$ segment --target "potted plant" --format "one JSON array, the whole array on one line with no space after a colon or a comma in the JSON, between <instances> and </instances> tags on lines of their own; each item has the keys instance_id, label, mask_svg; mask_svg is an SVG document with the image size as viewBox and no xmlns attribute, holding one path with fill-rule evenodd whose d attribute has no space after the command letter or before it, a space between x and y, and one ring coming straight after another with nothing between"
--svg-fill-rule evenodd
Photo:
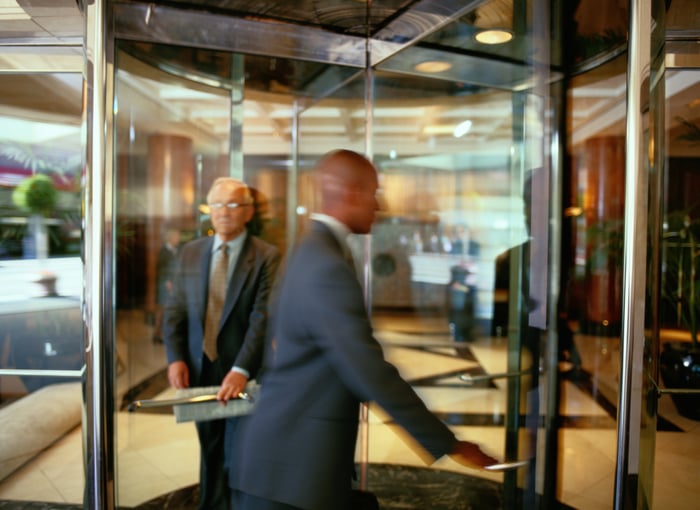
<instances>
[{"instance_id":1,"label":"potted plant","mask_svg":"<svg viewBox=\"0 0 700 510\"><path fill-rule=\"evenodd\" d=\"M25 256L32 255L42 262L48 257L48 231L45 218L53 212L57 198L57 192L52 181L48 176L41 174L35 174L23 180L13 191L12 199L16 206L29 213L28 224L29 235L25 237L24 248ZM56 295L56 276L53 272L41 269L35 281L43 290L43 295Z\"/></svg>"},{"instance_id":2,"label":"potted plant","mask_svg":"<svg viewBox=\"0 0 700 510\"><path fill-rule=\"evenodd\" d=\"M663 266L662 279L662 298L666 306L665 311L669 316L666 322L676 330L683 332L680 339L664 341L660 359L660 369L662 380L667 388L680 389L700 389L700 348L698 340L698 332L700 312L700 283L697 278L700 274L700 220L692 218L687 211L678 211L668 214L662 241L662 262ZM679 413L688 418L700 420L700 395L688 394L670 394Z\"/></svg>"},{"instance_id":3,"label":"potted plant","mask_svg":"<svg viewBox=\"0 0 700 510\"><path fill-rule=\"evenodd\" d=\"M14 204L25 211L30 213L29 228L35 243L34 248L37 258L45 258L48 254L48 240L44 218L50 215L56 205L57 193L55 187L50 178L42 174L36 174L23 180L15 189L12 196Z\"/></svg>"}]
</instances>

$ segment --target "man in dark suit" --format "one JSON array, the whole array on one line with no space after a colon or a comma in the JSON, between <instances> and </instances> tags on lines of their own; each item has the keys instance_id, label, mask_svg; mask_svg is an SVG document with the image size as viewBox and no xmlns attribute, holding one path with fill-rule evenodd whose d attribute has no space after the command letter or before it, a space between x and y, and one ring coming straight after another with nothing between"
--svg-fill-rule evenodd
<instances>
[{"instance_id":1,"label":"man in dark suit","mask_svg":"<svg viewBox=\"0 0 700 510\"><path fill-rule=\"evenodd\" d=\"M275 247L247 234L245 225L252 217L254 209L250 191L246 185L234 178L222 177L214 182L207 196L215 235L191 241L182 247L174 280L173 294L166 307L163 327L168 363L168 380L173 387L179 389L195 386L221 386L217 396L223 403L243 392L248 380L255 377L261 363L267 319L267 301L280 260L280 253ZM197 428L201 449L199 510L229 509L230 499L224 465L225 419L198 422Z\"/></svg>"},{"instance_id":2,"label":"man in dark suit","mask_svg":"<svg viewBox=\"0 0 700 510\"><path fill-rule=\"evenodd\" d=\"M321 193L323 214L314 215L310 231L299 245L285 270L285 275L271 314L271 332L274 336L266 353L266 367L260 396L254 413L242 423L234 442L230 479L233 492L233 505L236 510L306 509L313 510L349 510L360 402L374 400L417 440L432 459L448 454L464 464L481 467L496 462L475 444L458 440L448 427L429 411L407 382L402 379L395 367L384 360L381 346L375 339L346 239L349 233L369 234L377 209L378 178L374 167L364 156L342 149L321 158L316 170Z\"/></svg>"}]
</instances>

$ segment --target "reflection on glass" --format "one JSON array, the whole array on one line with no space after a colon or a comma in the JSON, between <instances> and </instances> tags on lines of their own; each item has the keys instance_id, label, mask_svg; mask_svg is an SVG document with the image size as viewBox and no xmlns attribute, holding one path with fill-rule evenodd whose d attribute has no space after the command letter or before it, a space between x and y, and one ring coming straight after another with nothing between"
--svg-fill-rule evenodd
<instances>
[{"instance_id":1,"label":"reflection on glass","mask_svg":"<svg viewBox=\"0 0 700 510\"><path fill-rule=\"evenodd\" d=\"M45 449L58 440L75 445L75 462L81 463L81 370L84 366L81 306L82 279L81 246L80 187L82 174L81 111L82 77L78 74L3 74L3 92L0 101L0 286L4 290L0 296L0 368L4 373L0 377L0 412L6 437L0 441L0 481L13 477L15 485L24 486L29 478L42 476L36 465L22 470L23 466L41 458ZM82 483L63 488L65 500L82 501ZM39 494L34 500L41 500L48 495ZM26 428L27 423L42 425Z\"/></svg>"},{"instance_id":2,"label":"reflection on glass","mask_svg":"<svg viewBox=\"0 0 700 510\"><path fill-rule=\"evenodd\" d=\"M287 175L291 145L292 99L287 92L269 90L270 82L262 72L271 68L294 70L294 66L278 59L232 55L228 53L143 44L121 43L117 58L116 89L116 316L117 362L116 407L124 414L132 401L172 397L166 374L166 362L162 334L163 306L169 291L169 276L181 245L193 239L213 235L211 208L206 196L215 178L231 175L246 182L252 190L254 213L247 230L286 251ZM118 500L120 505L133 506L184 487L196 487L199 479L198 463L199 447L194 426L177 425L169 409L130 414L128 420L118 422ZM141 437L152 437L153 426L162 431L149 454L148 468L133 465L144 454ZM194 462L176 464L165 461L171 451L190 452ZM141 487L140 480L165 478L162 485ZM293 83L299 77L280 74L278 80ZM245 137L239 135L244 125Z\"/></svg>"},{"instance_id":3,"label":"reflection on glass","mask_svg":"<svg viewBox=\"0 0 700 510\"><path fill-rule=\"evenodd\" d=\"M541 335L547 326L534 316L546 307L546 275L537 307L530 306L530 286L520 274L547 274L547 180L531 178L536 166L541 166L540 141L534 133L542 133L542 102L525 96L522 113L515 110L517 94L486 88L474 88L467 94L458 91L460 83L381 72L376 74L373 110L373 147L382 187L382 210L372 232L370 259L372 316L389 358L415 386L430 408L438 412L463 436L477 439L488 430L487 448L501 457L531 459L535 452L539 410L537 392ZM370 462L381 462L385 442L396 439L384 427L370 425ZM526 469L517 475L518 486L526 492L534 491L534 470ZM519 255L506 260L505 267L516 271L497 275L498 259L512 252ZM536 221L541 244L531 243L531 217ZM516 122L527 126L523 140L515 139ZM514 147L522 154L524 171L514 165ZM546 255L531 259L529 246L540 246ZM401 460L411 465L424 466L419 460L406 455ZM536 208L525 200L536 189ZM405 79L412 85L404 91L395 86ZM404 125L401 117L418 119L416 124ZM438 467L459 471L454 465L446 463ZM505 278L505 287L495 285Z\"/></svg>"}]
</instances>

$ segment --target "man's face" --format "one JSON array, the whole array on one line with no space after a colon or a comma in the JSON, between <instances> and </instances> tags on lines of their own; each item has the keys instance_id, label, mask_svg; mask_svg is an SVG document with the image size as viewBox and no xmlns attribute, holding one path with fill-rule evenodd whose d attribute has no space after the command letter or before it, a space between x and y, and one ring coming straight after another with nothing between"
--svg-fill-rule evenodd
<instances>
[{"instance_id":1,"label":"man's face","mask_svg":"<svg viewBox=\"0 0 700 510\"><path fill-rule=\"evenodd\" d=\"M246 223L252 218L254 211L253 203L246 203L245 188L228 183L223 183L215 187L212 191L209 198L209 202L212 226L219 237L224 241L230 241L242 233L245 229ZM238 207L232 208L230 204L238 204Z\"/></svg>"}]
</instances>

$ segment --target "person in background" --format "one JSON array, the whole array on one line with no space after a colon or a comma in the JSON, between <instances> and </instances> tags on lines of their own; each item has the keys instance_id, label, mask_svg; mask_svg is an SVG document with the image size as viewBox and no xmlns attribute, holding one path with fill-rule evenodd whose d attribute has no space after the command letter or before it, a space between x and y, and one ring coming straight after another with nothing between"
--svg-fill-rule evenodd
<instances>
[{"instance_id":1,"label":"person in background","mask_svg":"<svg viewBox=\"0 0 700 510\"><path fill-rule=\"evenodd\" d=\"M164 307L173 289L173 278L178 255L180 248L180 231L174 228L168 228L165 233L165 243L161 246L158 256L156 272L156 304L153 343L163 343L162 336L162 327Z\"/></svg>"},{"instance_id":2,"label":"person in background","mask_svg":"<svg viewBox=\"0 0 700 510\"><path fill-rule=\"evenodd\" d=\"M338 150L325 155L315 168L322 199L322 214L313 214L309 231L297 247L287 266L271 310L271 329L260 396L253 414L241 421L232 445L232 465L240 468L231 469L232 506L237 510L272 510L276 509L345 510L351 508L352 484L360 402L375 401L417 440L429 461L447 455L466 465L479 468L497 462L474 443L458 440L452 431L430 411L393 365L385 361L382 349L374 335L346 238L350 233L369 234L377 209L378 176L375 167L363 155L347 150Z\"/></svg>"},{"instance_id":3,"label":"person in background","mask_svg":"<svg viewBox=\"0 0 700 510\"><path fill-rule=\"evenodd\" d=\"M247 233L246 226L253 216L253 203L249 188L243 182L227 177L216 179L207 195L215 235L191 241L182 247L175 274L173 294L165 309L163 331L168 363L168 378L172 387L180 389L196 386L220 386L217 397L223 403L243 392L248 381L256 376L261 364L267 320L267 302L281 258L278 249ZM197 422L201 453L199 510L229 509L230 500L226 476L225 441L226 419Z\"/></svg>"}]
</instances>

